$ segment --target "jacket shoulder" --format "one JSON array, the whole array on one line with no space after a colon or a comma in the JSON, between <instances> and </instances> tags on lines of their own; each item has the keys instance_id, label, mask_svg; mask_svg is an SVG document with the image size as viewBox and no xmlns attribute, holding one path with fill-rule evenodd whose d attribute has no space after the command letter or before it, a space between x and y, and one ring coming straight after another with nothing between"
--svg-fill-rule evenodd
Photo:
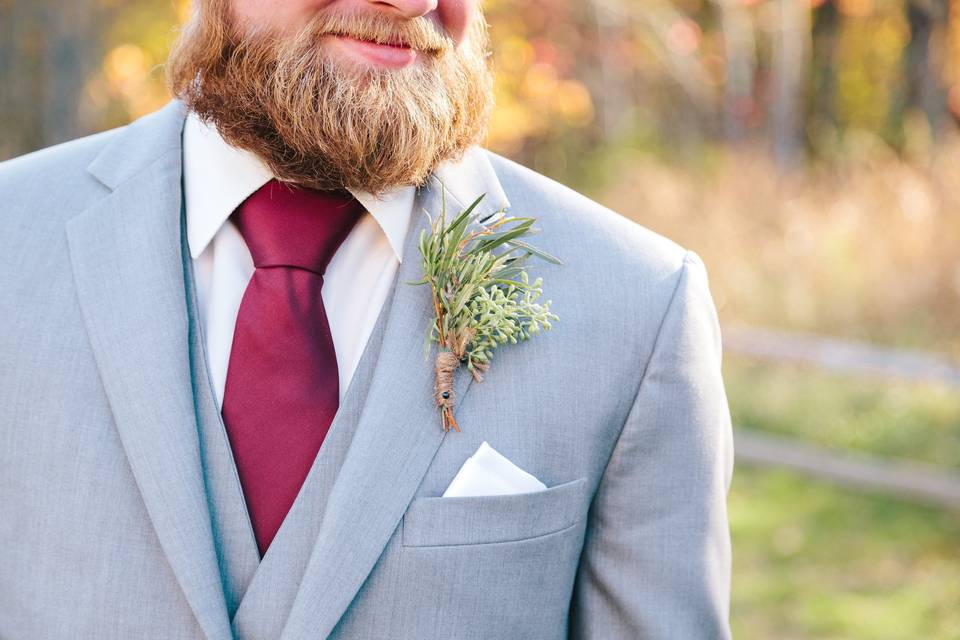
<instances>
[{"instance_id":1,"label":"jacket shoulder","mask_svg":"<svg viewBox=\"0 0 960 640\"><path fill-rule=\"evenodd\" d=\"M510 210L515 215L530 215L543 222L544 233L549 227L552 244L562 246L565 253L593 261L617 272L631 273L646 278L660 279L680 270L688 250L676 242L616 212L561 183L489 150L485 150L510 202Z\"/></svg>"},{"instance_id":2,"label":"jacket shoulder","mask_svg":"<svg viewBox=\"0 0 960 640\"><path fill-rule=\"evenodd\" d=\"M7 220L25 207L35 211L47 211L61 205L74 204L70 208L75 211L75 205L81 194L92 192L99 195L107 190L85 169L122 127L83 137L35 151L0 163L0 218Z\"/></svg>"},{"instance_id":3,"label":"jacket shoulder","mask_svg":"<svg viewBox=\"0 0 960 640\"><path fill-rule=\"evenodd\" d=\"M536 263L534 275L543 277L545 297L550 299L559 320L551 330L554 336L535 348L577 354L572 360L583 360L583 354L603 365L592 374L624 409L622 415L606 424L612 429L606 436L616 437L637 392L674 302L696 294L697 302L684 308L697 316L698 327L713 321L714 311L698 256L692 251L565 186L524 166L490 152L488 158L510 203L509 215L536 217L539 231L530 243L559 257L563 265ZM569 356L557 356L557 368L565 371ZM582 397L598 397L600 386ZM665 338L674 341L667 349L679 344L676 335ZM691 294L691 283L697 288Z\"/></svg>"}]
</instances>

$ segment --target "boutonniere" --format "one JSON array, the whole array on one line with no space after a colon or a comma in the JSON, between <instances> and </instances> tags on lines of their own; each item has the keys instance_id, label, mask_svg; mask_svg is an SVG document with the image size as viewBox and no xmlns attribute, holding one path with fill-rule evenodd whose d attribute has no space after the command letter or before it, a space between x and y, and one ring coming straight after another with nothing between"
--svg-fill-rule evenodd
<instances>
[{"instance_id":1,"label":"boutonniere","mask_svg":"<svg viewBox=\"0 0 960 640\"><path fill-rule=\"evenodd\" d=\"M430 232L422 231L418 240L424 274L422 279L409 284L430 284L435 314L425 340L425 348L428 354L432 342L436 342L434 398L439 410L444 431L460 430L453 414L455 402L453 384L454 372L464 362L477 383L488 369L495 349L508 342L515 344L551 326L559 318L549 310L550 302L537 303L542 293L542 277L531 281L523 266L530 255L561 265L559 259L520 239L536 230L532 228L535 218L491 214L480 220L474 210L485 195L481 195L447 224L445 195L442 188L442 211L436 220L430 218ZM504 214L502 208L494 214Z\"/></svg>"}]
</instances>

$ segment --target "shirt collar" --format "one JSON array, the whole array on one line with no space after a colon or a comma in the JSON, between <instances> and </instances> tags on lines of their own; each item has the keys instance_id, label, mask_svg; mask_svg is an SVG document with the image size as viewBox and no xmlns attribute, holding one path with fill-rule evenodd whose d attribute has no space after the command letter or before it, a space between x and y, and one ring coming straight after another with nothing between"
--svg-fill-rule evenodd
<instances>
[{"instance_id":1,"label":"shirt collar","mask_svg":"<svg viewBox=\"0 0 960 640\"><path fill-rule=\"evenodd\" d=\"M274 177L268 167L253 153L229 145L214 127L206 124L191 112L187 117L183 132L184 189L187 224L187 238L192 258L197 259L233 211L250 195ZM412 214L416 191L414 186L402 186L390 191L378 198L367 192L349 191L376 220L384 233L399 262L402 262L404 242Z\"/></svg>"}]
</instances>

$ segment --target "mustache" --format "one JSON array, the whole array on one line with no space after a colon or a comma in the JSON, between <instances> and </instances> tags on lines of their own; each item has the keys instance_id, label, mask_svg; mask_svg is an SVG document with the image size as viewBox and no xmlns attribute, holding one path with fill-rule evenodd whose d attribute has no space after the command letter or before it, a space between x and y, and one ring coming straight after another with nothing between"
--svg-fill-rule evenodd
<instances>
[{"instance_id":1,"label":"mustache","mask_svg":"<svg viewBox=\"0 0 960 640\"><path fill-rule=\"evenodd\" d=\"M311 18L294 39L295 43L316 42L324 36L345 36L387 45L406 46L419 51L432 54L442 54L453 49L455 45L453 39L428 18L420 17L398 21L381 12L355 12L351 13L322 11Z\"/></svg>"}]
</instances>

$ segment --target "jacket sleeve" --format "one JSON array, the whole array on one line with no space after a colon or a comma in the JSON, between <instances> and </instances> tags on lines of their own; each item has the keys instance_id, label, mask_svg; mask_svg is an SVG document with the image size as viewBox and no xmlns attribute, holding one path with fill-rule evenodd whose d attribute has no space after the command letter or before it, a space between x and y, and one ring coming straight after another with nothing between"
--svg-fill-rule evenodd
<instances>
[{"instance_id":1,"label":"jacket sleeve","mask_svg":"<svg viewBox=\"0 0 960 640\"><path fill-rule=\"evenodd\" d=\"M631 409L614 448L589 511L584 543L571 604L569 637L587 639L729 639L729 616L731 549L726 502L733 471L733 441L730 415L721 374L721 338L716 309L710 294L705 266L697 254L688 250Z\"/></svg>"}]
</instances>

